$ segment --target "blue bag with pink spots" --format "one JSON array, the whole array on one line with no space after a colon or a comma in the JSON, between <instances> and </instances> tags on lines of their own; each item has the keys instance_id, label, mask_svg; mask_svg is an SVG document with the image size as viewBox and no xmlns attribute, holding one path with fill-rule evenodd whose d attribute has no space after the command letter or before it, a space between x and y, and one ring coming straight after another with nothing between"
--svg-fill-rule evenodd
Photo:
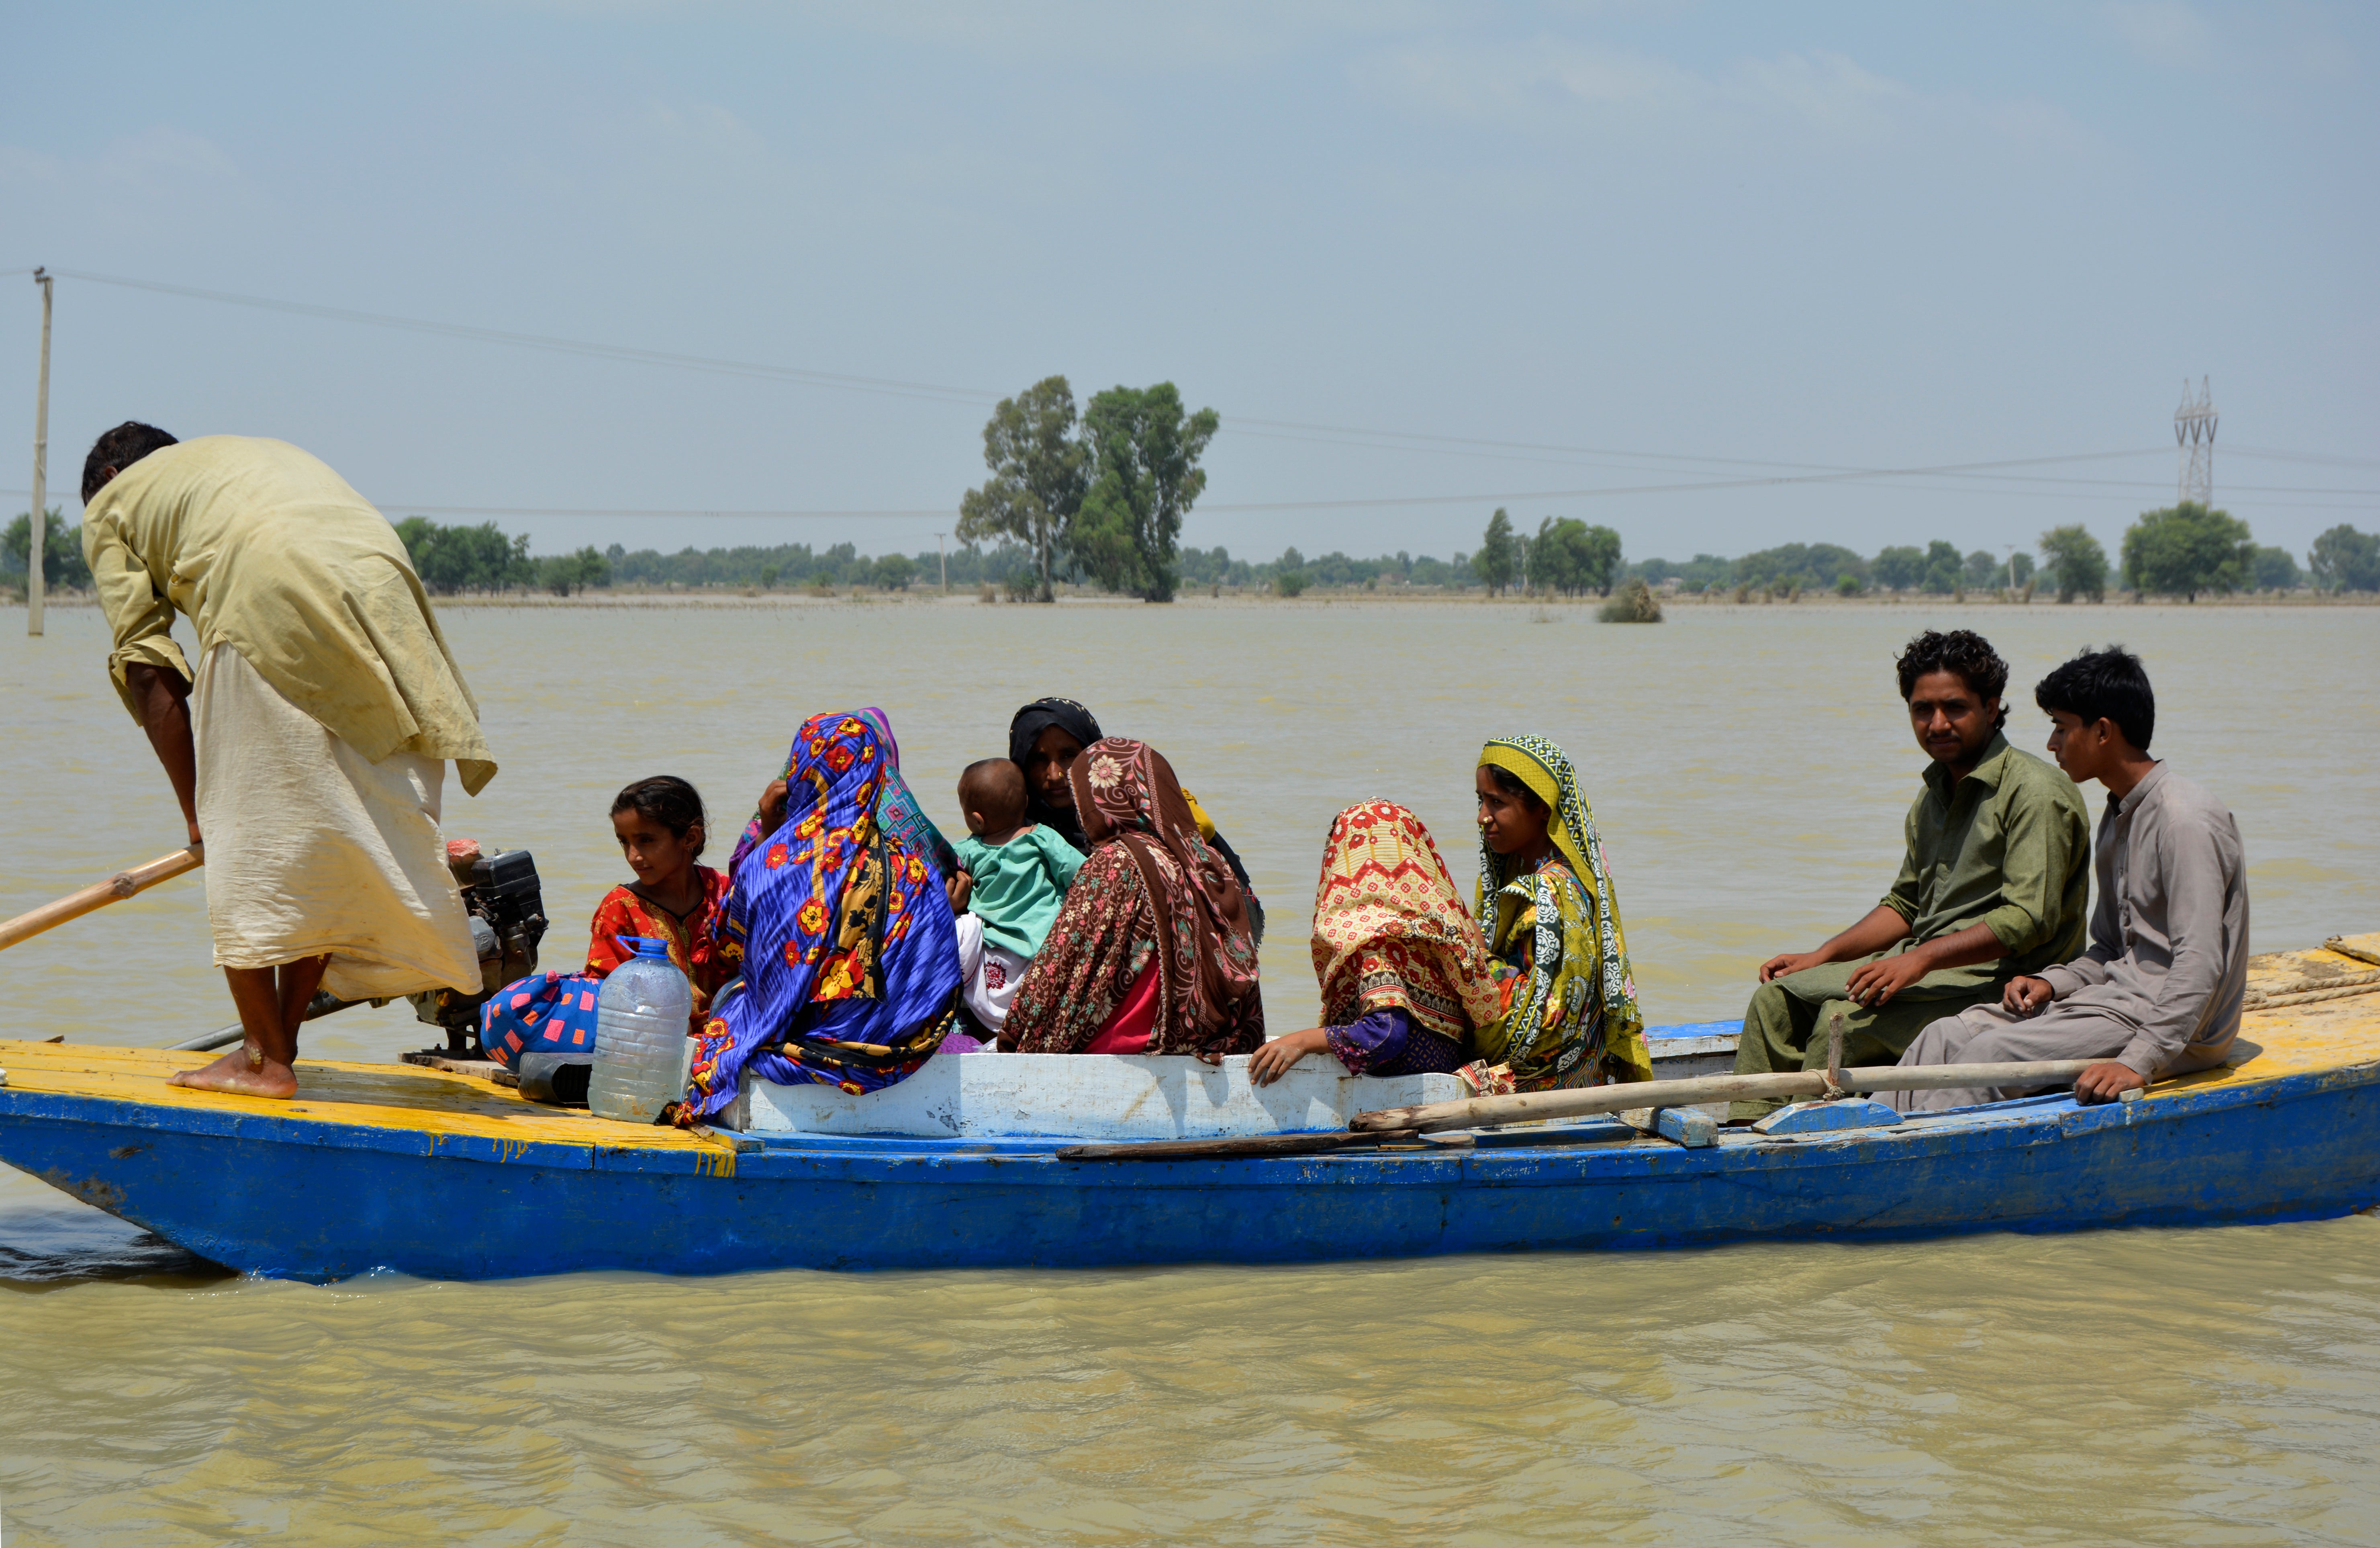
<instances>
[{"instance_id":1,"label":"blue bag with pink spots","mask_svg":"<svg viewBox=\"0 0 2380 1548\"><path fill-rule=\"evenodd\" d=\"M480 1036L484 1056L517 1072L522 1055L535 1052L591 1055L596 1044L597 1013L601 980L591 976L550 971L528 976L507 985L483 1006Z\"/></svg>"}]
</instances>

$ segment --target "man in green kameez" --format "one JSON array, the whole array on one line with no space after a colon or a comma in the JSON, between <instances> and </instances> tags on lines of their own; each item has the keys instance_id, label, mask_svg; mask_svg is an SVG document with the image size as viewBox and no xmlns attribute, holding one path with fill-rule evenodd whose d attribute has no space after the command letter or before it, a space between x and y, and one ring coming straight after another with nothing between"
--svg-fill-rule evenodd
<instances>
[{"instance_id":1,"label":"man in green kameez","mask_svg":"<svg viewBox=\"0 0 2380 1548\"><path fill-rule=\"evenodd\" d=\"M1928 631L1912 640L1898 661L1899 682L1917 740L1932 760L1906 819L1904 863L1889 893L1866 917L1811 952L1782 954L1763 964L1737 1047L1736 1074L1759 1074L1826 1068L1830 1026L1841 1017L1843 1066L1892 1065L1926 1025L1977 1004L1998 1004L2007 981L2071 958L2084 944L2090 856L2087 810L2074 784L2054 766L2010 746L2001 731L2008 666L1985 640L1969 630ZM1756 1119L1783 1103L1763 1099L1732 1103L1730 1121Z\"/></svg>"}]
</instances>

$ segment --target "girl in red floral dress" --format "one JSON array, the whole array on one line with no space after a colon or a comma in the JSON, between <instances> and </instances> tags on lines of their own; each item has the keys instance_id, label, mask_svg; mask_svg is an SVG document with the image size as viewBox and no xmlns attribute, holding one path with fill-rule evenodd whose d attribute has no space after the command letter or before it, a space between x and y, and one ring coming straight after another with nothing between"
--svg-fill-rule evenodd
<instances>
[{"instance_id":1,"label":"girl in red floral dress","mask_svg":"<svg viewBox=\"0 0 2380 1548\"><path fill-rule=\"evenodd\" d=\"M600 903L593 917L585 976L600 980L635 955L622 937L660 939L668 942L670 960L686 976L693 989L693 1027L699 1027L713 995L740 971L737 951L718 929L729 886L728 874L697 863L707 840L702 798L687 781L664 774L638 781L620 791L610 811L615 835L637 881L613 887Z\"/></svg>"},{"instance_id":2,"label":"girl in red floral dress","mask_svg":"<svg viewBox=\"0 0 2380 1548\"><path fill-rule=\"evenodd\" d=\"M481 1010L480 1042L485 1056L517 1070L523 1055L533 1053L588 1054L594 1047L601 980L635 954L622 937L659 939L668 943L670 959L688 978L694 1002L688 1034L699 1029L714 994L741 970L741 950L721 927L730 884L726 873L696 863L705 844L705 813L700 796L687 781L665 774L635 782L621 791L612 806L613 828L637 881L614 887L603 897L593 917L587 962L581 972L544 971L506 985Z\"/></svg>"}]
</instances>

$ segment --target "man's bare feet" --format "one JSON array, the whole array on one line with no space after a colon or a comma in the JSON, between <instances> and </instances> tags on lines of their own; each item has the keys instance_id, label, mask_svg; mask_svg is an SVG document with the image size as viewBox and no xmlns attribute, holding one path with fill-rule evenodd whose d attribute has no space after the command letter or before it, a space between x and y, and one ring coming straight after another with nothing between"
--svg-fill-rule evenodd
<instances>
[{"instance_id":1,"label":"man's bare feet","mask_svg":"<svg viewBox=\"0 0 2380 1548\"><path fill-rule=\"evenodd\" d=\"M249 1046L243 1043L202 1068L181 1072L170 1079L169 1085L270 1099L287 1100L296 1094L298 1084L292 1067L257 1054L252 1056Z\"/></svg>"}]
</instances>

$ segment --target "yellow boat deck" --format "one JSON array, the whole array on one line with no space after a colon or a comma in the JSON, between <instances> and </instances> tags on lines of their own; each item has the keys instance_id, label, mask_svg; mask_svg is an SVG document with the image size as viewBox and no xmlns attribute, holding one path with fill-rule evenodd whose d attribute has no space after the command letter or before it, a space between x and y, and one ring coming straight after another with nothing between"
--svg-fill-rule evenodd
<instances>
[{"instance_id":1,"label":"yellow boat deck","mask_svg":"<svg viewBox=\"0 0 2380 1548\"><path fill-rule=\"evenodd\" d=\"M285 1103L168 1086L171 1074L208 1063L208 1055L163 1050L0 1040L0 1067L11 1090L140 1103L165 1109L190 1109L410 1130L431 1136L469 1137L512 1143L540 1141L621 1150L692 1151L732 1172L735 1147L733 1140L669 1127L629 1125L528 1101L482 1079L407 1065L300 1060L298 1097ZM2249 1083L2380 1061L2380 933L2336 940L2324 949L2264 955L2252 963L2239 1063L2160 1083L2147 1092L2150 1098L2219 1085Z\"/></svg>"},{"instance_id":2,"label":"yellow boat deck","mask_svg":"<svg viewBox=\"0 0 2380 1548\"><path fill-rule=\"evenodd\" d=\"M587 1112L534 1103L480 1078L407 1065L298 1060L299 1094L287 1102L185 1089L165 1083L173 1074L209 1063L211 1054L141 1048L0 1041L0 1067L11 1090L136 1102L165 1109L197 1110L412 1130L427 1135L589 1145L609 1150L688 1151L732 1160L734 1150L725 1140L668 1127L634 1125L594 1117Z\"/></svg>"}]
</instances>

